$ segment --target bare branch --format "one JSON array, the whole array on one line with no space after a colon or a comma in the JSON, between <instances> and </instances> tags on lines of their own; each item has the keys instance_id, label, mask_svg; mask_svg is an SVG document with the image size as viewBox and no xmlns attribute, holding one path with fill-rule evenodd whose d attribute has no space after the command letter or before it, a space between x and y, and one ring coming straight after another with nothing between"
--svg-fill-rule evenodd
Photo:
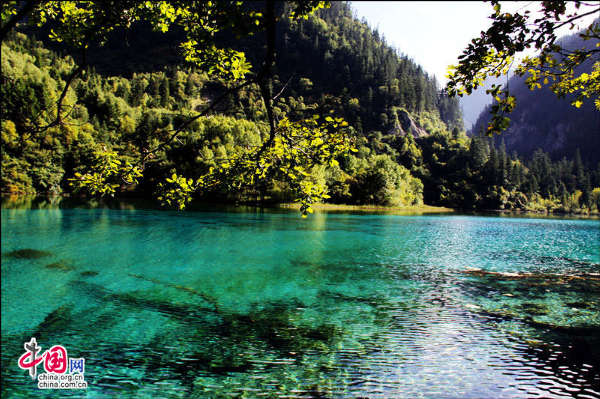
<instances>
[{"instance_id":1,"label":"bare branch","mask_svg":"<svg viewBox=\"0 0 600 399\"><path fill-rule=\"evenodd\" d=\"M55 122L57 124L62 124L62 118L63 102L67 94L68 90L74 79L78 77L83 71L85 67L85 63L80 64L71 74L68 78L59 98L57 102L57 114Z\"/></svg>"},{"instance_id":2,"label":"bare branch","mask_svg":"<svg viewBox=\"0 0 600 399\"><path fill-rule=\"evenodd\" d=\"M277 100L285 90L290 82L294 75L292 73L292 76L290 77L282 88L272 99L273 102Z\"/></svg>"},{"instance_id":3,"label":"bare branch","mask_svg":"<svg viewBox=\"0 0 600 399\"><path fill-rule=\"evenodd\" d=\"M258 78L258 83L261 90L261 94L267 113L270 131L269 132L269 137L263 144L261 148L256 155L256 159L259 159L262 154L274 141L276 133L275 123L272 105L272 97L270 81L270 75L272 67L275 61L275 47L276 33L275 26L276 22L274 12L274 0L267 0L265 13L266 29L266 37L267 51L263 68Z\"/></svg>"},{"instance_id":4,"label":"bare branch","mask_svg":"<svg viewBox=\"0 0 600 399\"><path fill-rule=\"evenodd\" d=\"M552 31L554 31L565 25L574 21L578 19L582 18L586 16L600 13L600 7L593 10L583 14L578 15L560 24L553 27Z\"/></svg>"}]
</instances>

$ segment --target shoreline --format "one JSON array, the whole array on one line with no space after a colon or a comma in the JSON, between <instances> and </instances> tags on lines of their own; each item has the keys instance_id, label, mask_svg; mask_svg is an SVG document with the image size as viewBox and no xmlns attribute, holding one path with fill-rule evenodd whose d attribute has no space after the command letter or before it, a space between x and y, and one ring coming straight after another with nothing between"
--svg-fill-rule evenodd
<instances>
[{"instance_id":1,"label":"shoreline","mask_svg":"<svg viewBox=\"0 0 600 399\"><path fill-rule=\"evenodd\" d=\"M411 206L406 207L394 206L372 205L355 205L339 204L317 203L310 206L316 211L336 212L334 211L346 212L381 213L404 213L408 214L437 213L457 213L458 210L451 208L427 205ZM277 208L292 209L299 209L300 205L297 203L282 203L273 205Z\"/></svg>"},{"instance_id":2,"label":"shoreline","mask_svg":"<svg viewBox=\"0 0 600 399\"><path fill-rule=\"evenodd\" d=\"M487 216L514 217L562 218L600 220L600 213L594 212L590 214L570 212L552 212L536 210L525 210L487 209L481 210L450 208L441 206L423 205L403 207L397 206L336 204L319 203L311 205L315 212L346 213L351 212L369 214L415 215L432 214ZM173 210L168 208L162 208L152 198L134 197L95 199L87 199L66 195L48 196L9 196L1 195L3 209L27 208L36 209L41 203L43 208L98 207L140 209ZM195 201L188 205L187 210L191 211L204 210L222 210L246 207L277 210L298 210L300 206L298 203L288 202L281 203L245 201L225 203L221 202Z\"/></svg>"}]
</instances>

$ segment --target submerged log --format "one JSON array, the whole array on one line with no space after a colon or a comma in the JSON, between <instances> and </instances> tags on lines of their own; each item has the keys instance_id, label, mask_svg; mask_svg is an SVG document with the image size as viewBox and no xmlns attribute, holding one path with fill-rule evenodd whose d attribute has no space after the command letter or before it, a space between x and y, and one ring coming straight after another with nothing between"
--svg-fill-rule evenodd
<instances>
[{"instance_id":1,"label":"submerged log","mask_svg":"<svg viewBox=\"0 0 600 399\"><path fill-rule=\"evenodd\" d=\"M548 304L531 301L531 297L540 298L546 297L547 293L558 293L563 302L562 306L575 310L584 309L589 312L598 306L598 295L600 291L600 273L580 273L576 274L558 273L512 273L489 271L476 268L469 268L459 272L467 275L481 278L481 284L486 285L481 290L489 290L497 295L525 299L514 304L514 299L508 309L488 309L475 305L468 304L465 307L474 313L522 322L535 327L564 332L576 335L589 335L600 334L600 327L593 321L581 322L570 324L554 320L541 320L537 316L551 316L552 312ZM576 292L580 296L573 296Z\"/></svg>"},{"instance_id":2,"label":"submerged log","mask_svg":"<svg viewBox=\"0 0 600 399\"><path fill-rule=\"evenodd\" d=\"M39 339L48 336L45 334L51 334L64 331L68 329L68 327L72 321L72 314L70 306L63 305L50 312L36 328L32 333L32 335Z\"/></svg>"},{"instance_id":3,"label":"submerged log","mask_svg":"<svg viewBox=\"0 0 600 399\"><path fill-rule=\"evenodd\" d=\"M209 330L214 334L223 339L243 342L257 340L263 342L272 348L286 354L296 354L311 350L326 351L335 346L343 335L343 330L338 326L327 323L315 325L298 324L295 312L302 304L294 300L282 302L271 302L254 304L247 313L238 313L224 310L219 314L212 306L206 307L190 304L179 304L149 297L142 291L126 293L117 293L99 285L79 280L71 282L72 286L77 288L103 302L110 301L122 306L155 311L182 322L187 323L194 328L201 326L203 331ZM219 316L217 317L207 317L207 313ZM209 371L215 371L214 367ZM232 367L227 366L224 370Z\"/></svg>"},{"instance_id":4,"label":"submerged log","mask_svg":"<svg viewBox=\"0 0 600 399\"><path fill-rule=\"evenodd\" d=\"M211 304L214 308L216 313L221 313L217 300L213 297L189 287L184 286L161 281L156 279L151 278L140 275L134 274L129 273L128 276L136 278L145 281L165 286L176 289L182 291L187 292L200 297L207 302Z\"/></svg>"},{"instance_id":5,"label":"submerged log","mask_svg":"<svg viewBox=\"0 0 600 399\"><path fill-rule=\"evenodd\" d=\"M600 336L600 326L590 325L575 325L571 326L567 325L562 325L536 320L532 317L528 315L522 317L510 312L495 310L488 310L476 305L468 304L464 306L471 311L471 312L504 320L519 321L535 327L548 329L555 331L563 332L575 335L579 335Z\"/></svg>"},{"instance_id":6,"label":"submerged log","mask_svg":"<svg viewBox=\"0 0 600 399\"><path fill-rule=\"evenodd\" d=\"M23 248L25 249L14 250L7 253L3 254L3 256L11 258L20 259L39 259L39 258L52 256L52 253L48 251L34 249L28 248Z\"/></svg>"},{"instance_id":7,"label":"submerged log","mask_svg":"<svg viewBox=\"0 0 600 399\"><path fill-rule=\"evenodd\" d=\"M181 321L194 323L203 318L206 312L212 313L216 313L212 307L203 307L195 305L183 305L146 297L138 292L128 293L120 293L107 289L100 285L80 280L74 280L68 284L103 302L108 301L113 302L119 305L129 306L138 309L149 309L169 316Z\"/></svg>"},{"instance_id":8,"label":"submerged log","mask_svg":"<svg viewBox=\"0 0 600 399\"><path fill-rule=\"evenodd\" d=\"M52 269L61 271L66 272L71 271L76 269L71 265L64 261L60 260L60 261L55 262L45 265L44 267L48 269Z\"/></svg>"},{"instance_id":9,"label":"submerged log","mask_svg":"<svg viewBox=\"0 0 600 399\"><path fill-rule=\"evenodd\" d=\"M468 268L461 271L461 273L479 277L487 277L487 276L510 280L517 279L529 279L533 278L538 279L557 280L561 280L561 282L566 282L572 280L577 280L600 281L600 273L565 274L555 273L522 273L500 272L488 271L477 268Z\"/></svg>"}]
</instances>

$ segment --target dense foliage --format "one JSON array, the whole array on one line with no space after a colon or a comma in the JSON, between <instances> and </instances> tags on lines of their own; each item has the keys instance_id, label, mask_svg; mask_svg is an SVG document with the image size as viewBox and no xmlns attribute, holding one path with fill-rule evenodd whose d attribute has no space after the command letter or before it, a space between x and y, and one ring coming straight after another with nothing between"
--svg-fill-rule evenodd
<instances>
[{"instance_id":1,"label":"dense foliage","mask_svg":"<svg viewBox=\"0 0 600 399\"><path fill-rule=\"evenodd\" d=\"M143 148L132 164L128 159L129 154L109 149L96 152L94 162L85 173L77 173L71 181L75 187L94 195L114 195L120 181L135 186L143 175L144 165L158 152L177 140L194 121L209 114L226 99L236 94L244 87L258 86L268 125L268 136L256 151L246 151L228 159L219 159L218 168L210 168L206 174L196 180L173 173L170 178L154 184L162 193L157 197L166 205L177 205L180 210L192 199L192 195L217 184L227 184L239 189L243 186L254 187L273 177L270 172L275 171L288 182L301 206L303 217L311 211L310 204L325 197L325 186L308 182L309 175L306 171L322 163L333 163L337 156L352 149L352 141L348 133L347 124L342 118L328 116L323 119L326 123L316 122L319 116L288 123L276 119L274 102L279 95L273 96L273 68L276 61L275 47L277 20L283 18L294 20L305 18L317 9L326 6L326 2L310 0L289 1L280 13L273 1L266 1L262 5L241 1L206 2L200 1L181 2L177 1L134 1L124 2L31 1L19 4L16 0L3 3L1 9L3 20L0 35L2 43L19 21L48 30L46 38L81 53L78 65L72 69L56 102L55 118L36 131L45 131L52 127L63 126L67 123L64 111L67 94L73 83L80 78L85 68L90 45L104 46L110 34L118 28L128 31L132 26L142 23L149 24L156 33L177 30L184 33L182 38L173 42L178 48L184 61L207 72L213 79L221 81L227 88L199 112L189 115L180 115L183 119L173 125L168 134L152 148ZM244 53L231 46L218 44L217 37L223 31L240 37L264 32L264 50L260 69L254 72ZM146 137L154 135L158 129L144 131Z\"/></svg>"},{"instance_id":2,"label":"dense foliage","mask_svg":"<svg viewBox=\"0 0 600 399\"><path fill-rule=\"evenodd\" d=\"M358 131L366 134L373 131L388 132L398 126L401 111L405 110L413 114L428 112L435 114L449 127L462 127L461 113L458 101L447 96L440 90L435 77L427 75L420 66L388 45L383 37L364 23L360 23L354 18L349 3L332 2L331 7L320 11L307 20L283 21L277 49L279 55L278 72L281 80L288 79L292 74L304 78L290 81L290 97L303 97L307 103L313 102L330 107L345 117Z\"/></svg>"},{"instance_id":3,"label":"dense foliage","mask_svg":"<svg viewBox=\"0 0 600 399\"><path fill-rule=\"evenodd\" d=\"M419 65L387 44L383 36L353 16L350 4L343 2L332 2L330 7L319 10L305 19L282 18L278 21L275 48L277 60L273 68L273 86L276 92L285 87L275 106L285 113L304 111L303 103L311 113L315 110L328 112L332 110L351 124L357 132L365 135L373 131L388 132L397 127L403 110L413 113L429 112L449 126L463 128L459 101L444 94L434 76L428 76ZM184 39L183 33L175 31L165 34L153 31L146 23L132 26L126 33L123 29L115 29L103 47L91 46L86 59L102 75L132 77L134 73L162 70L167 66L174 67L181 64L180 52L174 44ZM262 35L256 34L240 38L227 31L215 38L221 47L233 46L242 50L252 65L261 65L264 43ZM240 115L255 119L258 98L255 93ZM57 45L48 40L43 42L51 48L66 50L74 57L80 56L76 49ZM240 111L229 104L219 111L232 114ZM282 2L277 4L278 8L290 8ZM277 11L285 15L284 10Z\"/></svg>"},{"instance_id":4,"label":"dense foliage","mask_svg":"<svg viewBox=\"0 0 600 399\"><path fill-rule=\"evenodd\" d=\"M538 149L529 162L507 153L503 143L497 148L490 137L468 137L454 129L453 133L438 131L416 140L412 136L386 135L375 134L369 138L368 148L363 147L359 152L385 155L405 166L424 184L424 201L429 204L441 205L463 209L495 209L585 213L600 210L600 163L595 171L585 167L578 152L574 160L564 158L554 163L548 154Z\"/></svg>"},{"instance_id":5,"label":"dense foliage","mask_svg":"<svg viewBox=\"0 0 600 399\"><path fill-rule=\"evenodd\" d=\"M94 194L138 195L151 196L179 208L192 197L215 200L243 201L268 200L280 202L298 200L297 192L305 193L303 205L322 199L338 203L379 204L405 206L426 203L468 209L524 209L577 212L598 211L600 171L589 171L579 158L552 163L547 154L538 151L530 163L508 155L501 145L498 150L488 139L468 138L459 130L460 114L457 101L441 95L434 80L427 77L411 60L399 55L365 24L353 19L347 4L336 4L302 20L282 20L277 50L281 55L274 72L273 87L281 91L272 105L278 131L287 133L275 139L268 148L269 122L258 84L247 84L204 116L189 119L227 89L228 84L196 67L170 64L161 69L122 75L98 74L92 66L73 81L63 100L64 123L53 124L58 99L76 64L70 56L61 56L22 33L13 33L2 44L2 192L12 194L55 194L72 191L82 186ZM253 43L251 38L244 43L252 63ZM267 165L253 162L262 156L271 160Z\"/></svg>"},{"instance_id":6,"label":"dense foliage","mask_svg":"<svg viewBox=\"0 0 600 399\"><path fill-rule=\"evenodd\" d=\"M92 71L88 72L69 89L65 105L69 112L69 123L42 129L53 116L53 102L64 83L62 79L72 66L71 59L57 56L20 33L3 45L2 126L2 186L4 192L21 194L58 193L71 190L68 179L82 176L93 179L88 169L100 165L106 173L117 167L116 162L121 162L112 151L127 155L131 163L150 148L159 148L143 168L143 184L134 188L139 192L151 195L157 180L187 188L198 181L207 171L224 165L220 161L233 159L261 147L267 131L261 108L249 109L242 105L234 106L237 116L215 115L199 118L189 125L174 142L159 147L182 113L189 112L204 102L211 91L207 75L190 70L173 69L166 72L136 74L132 79L117 77L104 78ZM276 144L270 149L284 160L262 173L268 173L271 178L269 186L209 184L204 194L209 197L246 200L258 197L273 197L278 200L291 200L289 182L277 178L281 168L296 181L314 190L321 186L316 182L326 183L334 199L351 201L350 190L360 194L366 202L388 204L409 205L422 203L422 186L406 169L384 156L377 157L371 163L349 154L341 160L348 167L343 171L336 159L307 171L299 165L287 162L286 143ZM307 156L326 158L331 151L332 140L322 128L322 137L311 135L311 147L299 142L290 143L313 151ZM109 186L98 185L98 189L117 191L128 188L128 181L114 181ZM239 96L249 106L254 103L255 88L249 88ZM348 123L340 119L325 115L323 125ZM293 127L293 123L284 118L279 121L280 129ZM365 181L367 175L379 175L379 182ZM249 111L256 121L243 119ZM166 196L171 192L167 189L156 194ZM306 120L299 130L312 123ZM365 194L367 184L373 191Z\"/></svg>"}]
</instances>

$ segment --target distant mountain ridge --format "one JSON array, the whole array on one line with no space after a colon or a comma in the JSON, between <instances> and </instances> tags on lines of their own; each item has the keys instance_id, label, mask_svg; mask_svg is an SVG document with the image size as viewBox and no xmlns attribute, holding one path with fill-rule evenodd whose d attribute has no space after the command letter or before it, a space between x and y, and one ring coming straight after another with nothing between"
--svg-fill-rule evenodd
<instances>
[{"instance_id":1,"label":"distant mountain ridge","mask_svg":"<svg viewBox=\"0 0 600 399\"><path fill-rule=\"evenodd\" d=\"M510 116L511 120L509 128L494 140L498 143L503 140L509 152L515 152L527 158L531 157L535 150L539 148L550 154L553 159L559 159L563 157L573 159L578 149L584 163L594 167L600 160L600 112L596 109L591 99L586 100L580 108L576 108L571 105L572 98L566 98L560 99L546 87L532 91L528 89L524 82L526 77L513 76L509 81L510 92L517 98L517 105ZM559 43L566 48L594 48L596 42L592 40L585 41L576 34L561 38ZM484 132L490 117L489 113L490 105L488 105L481 114L471 130L470 135L475 136ZM590 72L594 61L599 60L597 55L578 67L577 73Z\"/></svg>"},{"instance_id":2,"label":"distant mountain ridge","mask_svg":"<svg viewBox=\"0 0 600 399\"><path fill-rule=\"evenodd\" d=\"M459 100L461 107L465 130L471 130L485 107L490 104L493 100L490 95L486 93L486 90L490 88L492 84L502 84L507 82L506 77L499 77L497 78L492 76L487 78L484 82L484 84L473 91L470 95L461 97Z\"/></svg>"}]
</instances>

